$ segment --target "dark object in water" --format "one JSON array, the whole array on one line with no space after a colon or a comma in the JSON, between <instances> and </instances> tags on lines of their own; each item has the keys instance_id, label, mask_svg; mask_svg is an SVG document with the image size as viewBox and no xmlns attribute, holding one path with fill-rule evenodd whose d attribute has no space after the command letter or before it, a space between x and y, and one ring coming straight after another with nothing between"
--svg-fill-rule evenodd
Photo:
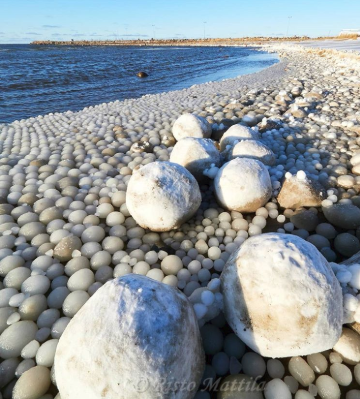
<instances>
[{"instance_id":1,"label":"dark object in water","mask_svg":"<svg viewBox=\"0 0 360 399\"><path fill-rule=\"evenodd\" d=\"M142 71L137 73L137 77L142 78L148 77L148 74L145 72Z\"/></svg>"}]
</instances>

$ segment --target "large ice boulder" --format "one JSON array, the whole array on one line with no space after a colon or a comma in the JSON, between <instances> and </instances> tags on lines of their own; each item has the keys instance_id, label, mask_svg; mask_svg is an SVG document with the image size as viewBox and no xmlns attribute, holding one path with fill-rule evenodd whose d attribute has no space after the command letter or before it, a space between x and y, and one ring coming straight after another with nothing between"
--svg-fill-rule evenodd
<instances>
[{"instance_id":1,"label":"large ice boulder","mask_svg":"<svg viewBox=\"0 0 360 399\"><path fill-rule=\"evenodd\" d=\"M193 398L201 379L205 365L200 333L193 307L184 294L170 286L143 276L131 274L107 283L92 296L71 321L62 335L56 350L55 361L56 382L62 399L75 399L79 398L96 399L104 397L108 399L129 398L154 399L160 397L168 397L180 399L188 399ZM167 394L161 391L168 388Z\"/></svg>"},{"instance_id":2,"label":"large ice boulder","mask_svg":"<svg viewBox=\"0 0 360 399\"><path fill-rule=\"evenodd\" d=\"M306 355L331 349L339 339L342 329L342 293L340 285L327 261L313 245L294 235L271 233L249 238L228 260L221 276L222 289L226 319L240 339L255 351L266 357L285 357Z\"/></svg>"},{"instance_id":3,"label":"large ice boulder","mask_svg":"<svg viewBox=\"0 0 360 399\"><path fill-rule=\"evenodd\" d=\"M227 158L230 160L238 157L243 158L248 158L255 159L260 161L266 165L275 165L275 156L271 149L264 144L257 140L243 140L233 146L227 153Z\"/></svg>"},{"instance_id":4,"label":"large ice boulder","mask_svg":"<svg viewBox=\"0 0 360 399\"><path fill-rule=\"evenodd\" d=\"M210 138L212 131L211 125L207 121L206 119L195 114L185 113L178 118L175 122L172 128L172 133L176 140L180 140L187 137L204 138Z\"/></svg>"},{"instance_id":5,"label":"large ice boulder","mask_svg":"<svg viewBox=\"0 0 360 399\"><path fill-rule=\"evenodd\" d=\"M244 158L235 158L224 165L219 171L215 178L214 183L216 197L220 205L231 211L246 212L254 212L268 201L272 193L272 187L269 173L264 164L256 160Z\"/></svg>"},{"instance_id":6,"label":"large ice boulder","mask_svg":"<svg viewBox=\"0 0 360 399\"><path fill-rule=\"evenodd\" d=\"M259 133L253 130L248 127L238 124L237 124L230 127L223 135L220 141L220 147L221 151L226 150L228 146L231 147L238 142L242 140L252 139L255 140L259 139L260 137Z\"/></svg>"},{"instance_id":7,"label":"large ice boulder","mask_svg":"<svg viewBox=\"0 0 360 399\"><path fill-rule=\"evenodd\" d=\"M129 180L126 197L126 204L130 213L135 220L141 227L155 231L167 231L178 228L180 225L194 215L201 203L201 194L197 181L189 171L181 165L170 162L152 162L135 171Z\"/></svg>"},{"instance_id":8,"label":"large ice boulder","mask_svg":"<svg viewBox=\"0 0 360 399\"><path fill-rule=\"evenodd\" d=\"M214 167L219 167L221 160L220 153L211 139L207 139L188 137L177 142L172 151L170 157L170 161L182 165L199 181L204 181L207 177L202 173L207 169Z\"/></svg>"}]
</instances>

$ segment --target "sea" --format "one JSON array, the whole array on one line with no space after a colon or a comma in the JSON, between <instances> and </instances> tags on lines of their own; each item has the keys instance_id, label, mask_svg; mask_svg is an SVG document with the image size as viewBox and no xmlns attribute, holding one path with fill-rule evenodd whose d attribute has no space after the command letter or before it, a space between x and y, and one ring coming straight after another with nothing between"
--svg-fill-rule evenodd
<instances>
[{"instance_id":1,"label":"sea","mask_svg":"<svg viewBox=\"0 0 360 399\"><path fill-rule=\"evenodd\" d=\"M49 113L81 110L86 107L106 102L140 97L144 95L182 89L197 84L213 81L218 81L259 71L279 61L277 55L247 47L162 47L76 46L0 45L0 123L10 123L14 121ZM147 72L148 77L139 79L136 75L141 71Z\"/></svg>"}]
</instances>

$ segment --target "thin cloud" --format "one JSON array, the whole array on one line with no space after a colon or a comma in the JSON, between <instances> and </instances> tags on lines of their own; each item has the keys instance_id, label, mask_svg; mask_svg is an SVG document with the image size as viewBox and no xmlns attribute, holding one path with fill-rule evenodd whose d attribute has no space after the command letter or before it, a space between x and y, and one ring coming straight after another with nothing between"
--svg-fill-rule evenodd
<instances>
[{"instance_id":1,"label":"thin cloud","mask_svg":"<svg viewBox=\"0 0 360 399\"><path fill-rule=\"evenodd\" d=\"M5 33L4 32L0 32L0 35L5 35Z\"/></svg>"},{"instance_id":2,"label":"thin cloud","mask_svg":"<svg viewBox=\"0 0 360 399\"><path fill-rule=\"evenodd\" d=\"M42 25L43 28L51 28L49 29L55 28L59 28L62 26L54 25Z\"/></svg>"},{"instance_id":3,"label":"thin cloud","mask_svg":"<svg viewBox=\"0 0 360 399\"><path fill-rule=\"evenodd\" d=\"M41 36L41 34L36 32L26 32L27 35L34 35Z\"/></svg>"}]
</instances>

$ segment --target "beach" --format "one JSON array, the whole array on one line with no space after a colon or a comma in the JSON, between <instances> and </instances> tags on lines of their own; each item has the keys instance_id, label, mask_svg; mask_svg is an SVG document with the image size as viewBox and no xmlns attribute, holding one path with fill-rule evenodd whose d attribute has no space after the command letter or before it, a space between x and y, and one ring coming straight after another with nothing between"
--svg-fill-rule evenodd
<instances>
[{"instance_id":1,"label":"beach","mask_svg":"<svg viewBox=\"0 0 360 399\"><path fill-rule=\"evenodd\" d=\"M360 232L360 67L357 43L347 45L274 43L258 48L278 55L281 61L259 72L230 79L195 85L185 89L90 106L80 111L47 114L0 125L0 399L128 397L163 398L229 399L234 398L354 399L360 397L360 268L358 260ZM158 208L151 201L151 191L142 193L141 203L146 212L138 213L137 193L153 179L157 182L151 190L172 189L194 195L199 207L186 209L185 202L172 201L184 214L168 228L151 227L157 220L148 217L152 209L159 209L158 214L167 214L159 193ZM210 140L212 154L206 168L200 163L191 171L191 162L182 157L192 149L180 151L178 161L173 161L187 123L200 133L195 140ZM243 176L243 185L221 182L225 166L235 167L227 176ZM232 310L234 302L240 309L245 301L250 327ZM179 117L188 113L201 117L174 128ZM252 197L251 204L232 204L230 197ZM162 392L161 376L165 374L171 391ZM117 322L128 340L115 339ZM132 181L146 176L144 181L127 193ZM95 334L108 324L100 341ZM183 390L170 385L185 380ZM234 286L235 276L239 277L244 287ZM124 384L122 374L137 384ZM169 328L153 328L153 320ZM273 272L282 263L286 272ZM128 313L131 324L119 319ZM158 171L144 173L157 163ZM233 137L225 132L239 128ZM163 297L153 297L155 291L163 292ZM242 147L248 139L254 147ZM247 298L246 285L253 287ZM246 298L237 298L242 289ZM308 304L317 302L316 311ZM291 320L284 324L283 314ZM294 315L301 313L301 323Z\"/></svg>"}]
</instances>

